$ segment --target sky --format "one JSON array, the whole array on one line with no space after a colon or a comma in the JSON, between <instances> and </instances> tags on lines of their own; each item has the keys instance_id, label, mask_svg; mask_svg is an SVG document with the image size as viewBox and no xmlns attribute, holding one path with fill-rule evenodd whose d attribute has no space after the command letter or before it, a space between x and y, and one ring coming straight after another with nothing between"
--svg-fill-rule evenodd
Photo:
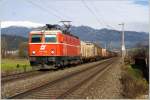
<instances>
[{"instance_id":1,"label":"sky","mask_svg":"<svg viewBox=\"0 0 150 100\"><path fill-rule=\"evenodd\" d=\"M120 30L121 28L122 27L117 24L123 23L121 22L125 23L125 30L134 31L141 31L148 32L149 30L149 4L148 0L0 0L0 19L2 23L8 21L14 21L17 23L16 21L24 21L37 23L42 24L48 24L46 23L53 24L60 24L59 21L62 20L68 20L72 21L72 25L77 26L85 25L97 29L106 28Z\"/></svg>"}]
</instances>

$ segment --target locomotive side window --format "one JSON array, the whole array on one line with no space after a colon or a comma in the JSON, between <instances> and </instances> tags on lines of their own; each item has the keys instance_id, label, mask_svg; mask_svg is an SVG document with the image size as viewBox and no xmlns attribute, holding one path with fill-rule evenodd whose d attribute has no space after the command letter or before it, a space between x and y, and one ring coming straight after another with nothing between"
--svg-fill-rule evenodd
<instances>
[{"instance_id":1,"label":"locomotive side window","mask_svg":"<svg viewBox=\"0 0 150 100\"><path fill-rule=\"evenodd\" d=\"M56 35L45 35L45 42L56 42Z\"/></svg>"},{"instance_id":2,"label":"locomotive side window","mask_svg":"<svg viewBox=\"0 0 150 100\"><path fill-rule=\"evenodd\" d=\"M33 36L32 34L31 41L33 43L38 43L42 41L42 35L34 34Z\"/></svg>"}]
</instances>

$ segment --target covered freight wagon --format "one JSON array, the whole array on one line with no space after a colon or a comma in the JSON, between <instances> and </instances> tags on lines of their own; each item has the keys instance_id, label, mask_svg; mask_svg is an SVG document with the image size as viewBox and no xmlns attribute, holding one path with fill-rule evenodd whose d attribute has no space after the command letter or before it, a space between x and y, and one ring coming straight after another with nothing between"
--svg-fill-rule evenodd
<instances>
[{"instance_id":1,"label":"covered freight wagon","mask_svg":"<svg viewBox=\"0 0 150 100\"><path fill-rule=\"evenodd\" d=\"M95 61L101 58L102 54L102 48L96 44L88 41L84 42L86 41L81 41L81 59L84 61Z\"/></svg>"},{"instance_id":2,"label":"covered freight wagon","mask_svg":"<svg viewBox=\"0 0 150 100\"><path fill-rule=\"evenodd\" d=\"M106 58L107 56L106 49L102 48L102 58Z\"/></svg>"}]
</instances>

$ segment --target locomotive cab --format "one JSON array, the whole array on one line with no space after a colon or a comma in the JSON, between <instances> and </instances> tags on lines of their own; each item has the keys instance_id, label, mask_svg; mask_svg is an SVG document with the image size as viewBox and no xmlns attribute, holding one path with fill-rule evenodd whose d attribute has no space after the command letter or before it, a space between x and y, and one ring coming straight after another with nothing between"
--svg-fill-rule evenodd
<instances>
[{"instance_id":1,"label":"locomotive cab","mask_svg":"<svg viewBox=\"0 0 150 100\"><path fill-rule=\"evenodd\" d=\"M54 55L55 56L58 56L59 54L57 53L58 51L56 47L56 46L59 42L59 38L58 40L59 35L58 34L60 33L55 32L45 31L44 33L39 31L32 31L31 33L30 31L29 42L29 50L30 62L31 66L36 66L40 64L40 65L45 66L45 64L48 65L52 65L50 66L54 65L55 59Z\"/></svg>"}]
</instances>

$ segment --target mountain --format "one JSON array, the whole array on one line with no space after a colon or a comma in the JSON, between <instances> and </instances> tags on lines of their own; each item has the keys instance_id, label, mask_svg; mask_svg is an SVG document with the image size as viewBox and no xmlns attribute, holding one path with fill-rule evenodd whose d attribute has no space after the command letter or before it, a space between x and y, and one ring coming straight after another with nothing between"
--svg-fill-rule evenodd
<instances>
[{"instance_id":1,"label":"mountain","mask_svg":"<svg viewBox=\"0 0 150 100\"><path fill-rule=\"evenodd\" d=\"M20 36L27 37L29 32L33 29L31 28L23 27L11 26L10 27L4 28L2 28L1 32L2 34L13 35Z\"/></svg>"},{"instance_id":2,"label":"mountain","mask_svg":"<svg viewBox=\"0 0 150 100\"><path fill-rule=\"evenodd\" d=\"M94 29L86 26L74 27L74 25L71 29L71 32L75 34L76 36L80 37L81 40L95 41L99 41L101 44L103 48L105 44L108 45L110 44L111 41L111 45L116 48L118 48L119 45L120 47L121 41L121 33L120 31L105 29L107 28L101 29ZM149 34L144 32L127 31L125 31L125 32L125 43L127 48L129 48L135 46L135 44L139 43L140 42L146 42L146 44L148 44Z\"/></svg>"},{"instance_id":3,"label":"mountain","mask_svg":"<svg viewBox=\"0 0 150 100\"><path fill-rule=\"evenodd\" d=\"M107 29L94 29L90 27L86 26L81 26L75 27L77 26L72 26L70 31L72 31L70 32L77 36L82 40L89 41L100 42L100 45L103 47L105 47L106 44L108 48L109 47L111 43L112 47L116 48L120 48L121 40L121 32L119 31ZM144 32L127 31L125 31L125 43L127 48L132 48L130 47L136 46L134 45L140 42L144 42L148 44L149 34ZM28 33L32 30L36 29L34 28L21 27L13 26L9 26L11 27L3 28L2 28L1 32L4 36L4 34L11 35L19 36L27 38L28 37Z\"/></svg>"}]
</instances>

